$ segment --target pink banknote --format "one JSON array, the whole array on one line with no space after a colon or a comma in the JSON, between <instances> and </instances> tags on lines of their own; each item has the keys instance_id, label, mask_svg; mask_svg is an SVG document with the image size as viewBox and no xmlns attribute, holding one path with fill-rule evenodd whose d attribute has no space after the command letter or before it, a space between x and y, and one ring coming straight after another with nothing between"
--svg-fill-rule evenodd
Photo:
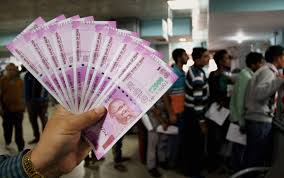
<instances>
[{"instance_id":1,"label":"pink banknote","mask_svg":"<svg viewBox=\"0 0 284 178\"><path fill-rule=\"evenodd\" d=\"M75 97L75 102L76 108L78 108L80 113L81 112L80 107L83 106L83 98L82 94L85 93L87 83L85 81L86 75L87 77L90 73L90 67L88 67L92 46L93 40L97 40L96 27L99 26L103 26L101 27L107 26L115 28L116 26L115 22L111 21L94 21L93 19L89 18L85 18L84 20L78 21L73 21L72 24L72 29L73 51L74 61L73 59L74 73L75 93L76 99ZM92 65L91 63L90 66Z\"/></svg>"},{"instance_id":2,"label":"pink banknote","mask_svg":"<svg viewBox=\"0 0 284 178\"><path fill-rule=\"evenodd\" d=\"M162 60L162 55L158 52L149 47L149 42L139 38L137 33L119 29L116 29L116 23L112 21L95 21L92 16L81 18L77 15L66 19L64 15L61 15L47 22L40 17L35 20L18 35L7 47L17 59L19 59L23 64L60 104L70 111L76 114L88 111L99 105L103 105L107 108L108 112L104 120L84 130L83 135L93 148L98 159L100 159L147 111L169 88L175 81L177 77L172 71L170 67Z\"/></svg>"},{"instance_id":3,"label":"pink banknote","mask_svg":"<svg viewBox=\"0 0 284 178\"><path fill-rule=\"evenodd\" d=\"M106 118L98 124L86 129L84 133L86 138L92 145L97 158L99 159L128 131L142 116L169 88L175 81L177 77L167 65L155 54L151 51L145 49L143 53L139 58L136 58L137 62L129 69L127 74L125 74L120 83L116 83L113 88L100 104L104 105L108 111ZM94 104L91 108L96 106Z\"/></svg>"}]
</instances>

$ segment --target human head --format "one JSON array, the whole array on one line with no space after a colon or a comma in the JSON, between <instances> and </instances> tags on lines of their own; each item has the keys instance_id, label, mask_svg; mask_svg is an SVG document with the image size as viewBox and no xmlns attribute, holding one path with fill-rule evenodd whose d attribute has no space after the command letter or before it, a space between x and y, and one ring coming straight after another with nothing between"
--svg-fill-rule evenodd
<instances>
[{"instance_id":1,"label":"human head","mask_svg":"<svg viewBox=\"0 0 284 178\"><path fill-rule=\"evenodd\" d=\"M255 72L257 70L263 65L263 62L264 58L262 54L260 53L254 52L250 52L246 57L246 62L247 68L248 66L251 70Z\"/></svg>"},{"instance_id":2,"label":"human head","mask_svg":"<svg viewBox=\"0 0 284 178\"><path fill-rule=\"evenodd\" d=\"M227 69L228 71L231 67L231 57L227 51L223 49L218 51L214 54L213 58L219 70L222 69L220 70L224 69L222 70L226 69L225 70Z\"/></svg>"},{"instance_id":3,"label":"human head","mask_svg":"<svg viewBox=\"0 0 284 178\"><path fill-rule=\"evenodd\" d=\"M109 104L108 109L108 111L111 117L111 118L115 118L120 124L124 125L128 124L128 123L133 117L133 113L131 109L129 107L123 100L119 99L115 99Z\"/></svg>"},{"instance_id":4,"label":"human head","mask_svg":"<svg viewBox=\"0 0 284 178\"><path fill-rule=\"evenodd\" d=\"M16 77L18 74L18 69L15 64L11 63L9 63L5 68L7 77L12 78Z\"/></svg>"},{"instance_id":5,"label":"human head","mask_svg":"<svg viewBox=\"0 0 284 178\"><path fill-rule=\"evenodd\" d=\"M181 48L179 48L175 49L172 53L172 57L176 64L180 64L179 63L183 65L185 65L187 62L189 58L185 50Z\"/></svg>"},{"instance_id":6,"label":"human head","mask_svg":"<svg viewBox=\"0 0 284 178\"><path fill-rule=\"evenodd\" d=\"M22 64L21 67L21 72L26 72L27 70Z\"/></svg>"},{"instance_id":7,"label":"human head","mask_svg":"<svg viewBox=\"0 0 284 178\"><path fill-rule=\"evenodd\" d=\"M273 64L278 68L283 68L284 66L284 49L283 47L279 45L274 45L276 46L272 46L267 49L265 53L265 59L268 63L272 63Z\"/></svg>"},{"instance_id":8,"label":"human head","mask_svg":"<svg viewBox=\"0 0 284 178\"><path fill-rule=\"evenodd\" d=\"M197 48L193 48L192 56L193 62L194 60L195 65L202 67L206 66L207 65L208 65L210 57L210 55L207 49L202 47L195 47Z\"/></svg>"}]
</instances>

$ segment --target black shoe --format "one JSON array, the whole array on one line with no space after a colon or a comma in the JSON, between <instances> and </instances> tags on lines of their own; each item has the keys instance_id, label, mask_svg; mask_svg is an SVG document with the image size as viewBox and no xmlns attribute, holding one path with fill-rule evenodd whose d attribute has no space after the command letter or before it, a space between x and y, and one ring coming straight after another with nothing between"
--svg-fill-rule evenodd
<instances>
[{"instance_id":1,"label":"black shoe","mask_svg":"<svg viewBox=\"0 0 284 178\"><path fill-rule=\"evenodd\" d=\"M85 160L84 163L84 167L89 167L89 161Z\"/></svg>"},{"instance_id":2,"label":"black shoe","mask_svg":"<svg viewBox=\"0 0 284 178\"><path fill-rule=\"evenodd\" d=\"M122 157L121 162L131 161L130 160L132 159L129 157Z\"/></svg>"},{"instance_id":3,"label":"black shoe","mask_svg":"<svg viewBox=\"0 0 284 178\"><path fill-rule=\"evenodd\" d=\"M148 170L149 174L153 177L161 177L162 176L160 172L159 172L157 168L153 168L153 169Z\"/></svg>"},{"instance_id":4,"label":"black shoe","mask_svg":"<svg viewBox=\"0 0 284 178\"><path fill-rule=\"evenodd\" d=\"M120 172L127 172L128 171L126 167L122 164L118 163L115 163L114 168Z\"/></svg>"},{"instance_id":5,"label":"black shoe","mask_svg":"<svg viewBox=\"0 0 284 178\"><path fill-rule=\"evenodd\" d=\"M34 139L27 143L30 144L34 144L38 143L39 139L35 139L37 138Z\"/></svg>"}]
</instances>

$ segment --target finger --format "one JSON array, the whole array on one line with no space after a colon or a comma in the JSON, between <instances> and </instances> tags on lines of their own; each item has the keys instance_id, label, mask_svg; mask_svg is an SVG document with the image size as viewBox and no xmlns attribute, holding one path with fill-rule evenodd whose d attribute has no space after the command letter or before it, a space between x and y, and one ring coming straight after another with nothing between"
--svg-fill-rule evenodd
<instances>
[{"instance_id":1,"label":"finger","mask_svg":"<svg viewBox=\"0 0 284 178\"><path fill-rule=\"evenodd\" d=\"M82 140L81 144L80 144L78 149L77 156L78 163L82 161L89 153L91 151L91 147L90 147L89 143L88 143L84 140Z\"/></svg>"},{"instance_id":2,"label":"finger","mask_svg":"<svg viewBox=\"0 0 284 178\"><path fill-rule=\"evenodd\" d=\"M103 118L103 117L106 113L106 111L105 107L101 106L92 110L78 115L74 115L72 119L70 119L71 124L77 128L78 130L82 130L94 124L98 121Z\"/></svg>"}]
</instances>

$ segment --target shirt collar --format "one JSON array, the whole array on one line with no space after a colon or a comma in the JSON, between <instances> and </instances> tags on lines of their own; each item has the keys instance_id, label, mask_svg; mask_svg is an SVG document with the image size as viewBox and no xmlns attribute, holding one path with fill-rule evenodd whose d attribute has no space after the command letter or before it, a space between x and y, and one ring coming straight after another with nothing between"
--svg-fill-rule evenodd
<instances>
[{"instance_id":1,"label":"shirt collar","mask_svg":"<svg viewBox=\"0 0 284 178\"><path fill-rule=\"evenodd\" d=\"M173 66L174 70L175 70L181 73L182 74L186 73L175 64Z\"/></svg>"},{"instance_id":2,"label":"shirt collar","mask_svg":"<svg viewBox=\"0 0 284 178\"><path fill-rule=\"evenodd\" d=\"M270 63L266 63L267 66L277 74L279 73L278 69L275 67L276 66Z\"/></svg>"},{"instance_id":3,"label":"shirt collar","mask_svg":"<svg viewBox=\"0 0 284 178\"><path fill-rule=\"evenodd\" d=\"M248 67L245 67L246 71L247 71L251 74L255 73Z\"/></svg>"}]
</instances>

